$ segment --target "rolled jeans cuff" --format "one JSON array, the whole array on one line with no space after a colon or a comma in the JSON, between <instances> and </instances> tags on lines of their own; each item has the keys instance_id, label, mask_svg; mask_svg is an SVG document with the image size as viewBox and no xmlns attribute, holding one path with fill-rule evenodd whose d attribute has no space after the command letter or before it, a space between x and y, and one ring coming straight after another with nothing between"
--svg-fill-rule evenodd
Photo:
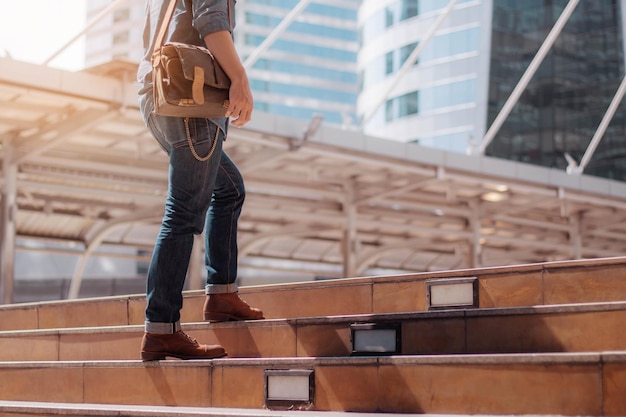
<instances>
[{"instance_id":1,"label":"rolled jeans cuff","mask_svg":"<svg viewBox=\"0 0 626 417\"><path fill-rule=\"evenodd\" d=\"M236 283L229 284L210 284L206 285L205 289L205 293L208 295L213 294L217 294L234 293L238 292L238 287Z\"/></svg>"},{"instance_id":2,"label":"rolled jeans cuff","mask_svg":"<svg viewBox=\"0 0 626 417\"><path fill-rule=\"evenodd\" d=\"M145 332L153 334L172 334L181 331L181 326L180 321L173 323L150 322L146 321L145 324Z\"/></svg>"}]
</instances>

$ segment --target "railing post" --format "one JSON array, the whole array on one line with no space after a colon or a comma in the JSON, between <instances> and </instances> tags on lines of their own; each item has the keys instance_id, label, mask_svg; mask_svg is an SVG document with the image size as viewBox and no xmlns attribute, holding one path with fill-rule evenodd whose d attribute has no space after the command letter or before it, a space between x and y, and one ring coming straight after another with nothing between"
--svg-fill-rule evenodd
<instances>
[{"instance_id":1,"label":"railing post","mask_svg":"<svg viewBox=\"0 0 626 417\"><path fill-rule=\"evenodd\" d=\"M0 241L0 302L3 304L11 304L14 302L15 264L16 225L17 205L16 199L17 193L17 166L14 155L15 149L13 138L7 138L3 140L3 185L1 194Z\"/></svg>"}]
</instances>

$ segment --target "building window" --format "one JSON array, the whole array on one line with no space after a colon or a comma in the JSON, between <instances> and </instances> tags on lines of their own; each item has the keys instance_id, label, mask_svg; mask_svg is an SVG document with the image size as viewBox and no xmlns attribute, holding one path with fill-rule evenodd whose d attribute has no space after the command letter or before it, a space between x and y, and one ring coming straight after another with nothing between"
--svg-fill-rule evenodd
<instances>
[{"instance_id":1,"label":"building window","mask_svg":"<svg viewBox=\"0 0 626 417\"><path fill-rule=\"evenodd\" d=\"M314 45L306 43L280 39L273 44L271 49L294 54L295 55L304 55L314 57L318 59L325 59L344 62L356 62L356 53L334 48ZM266 37L247 33L245 36L245 44L251 46L257 46L261 44Z\"/></svg>"},{"instance_id":2,"label":"building window","mask_svg":"<svg viewBox=\"0 0 626 417\"><path fill-rule=\"evenodd\" d=\"M434 37L424 48L415 64L428 62L444 58L457 57L461 58L465 54L478 51L480 38L480 30L477 26L457 31L448 33ZM379 55L373 59L364 67L362 76L365 88L379 82L391 74L399 70L409 56L414 50L419 45L415 42L400 47L383 55Z\"/></svg>"},{"instance_id":3,"label":"building window","mask_svg":"<svg viewBox=\"0 0 626 417\"><path fill-rule=\"evenodd\" d=\"M251 87L254 91L265 92L280 95L286 97L292 96L299 97L304 97L337 103L352 104L356 102L356 92L347 92L316 86L298 85L283 83L275 81L270 82L252 79L250 82Z\"/></svg>"},{"instance_id":4,"label":"building window","mask_svg":"<svg viewBox=\"0 0 626 417\"><path fill-rule=\"evenodd\" d=\"M363 23L361 35L362 42L366 43L372 39L385 32L386 29L391 27L404 21L420 15L439 11L444 8L449 4L449 0L396 0L373 14ZM458 4L468 2L473 0L458 0Z\"/></svg>"},{"instance_id":5,"label":"building window","mask_svg":"<svg viewBox=\"0 0 626 417\"><path fill-rule=\"evenodd\" d=\"M325 25L321 23L311 23L295 21L288 27L287 32L297 33L319 37L330 38L334 40L340 40L357 42L357 34L356 30L346 29L334 27L330 25ZM277 27L283 19L282 17L272 16L257 13L247 12L245 15L246 23L257 26L272 28Z\"/></svg>"},{"instance_id":6,"label":"building window","mask_svg":"<svg viewBox=\"0 0 626 417\"><path fill-rule=\"evenodd\" d=\"M433 38L430 43L426 45L420 56L420 61L424 62L476 51L479 49L480 33L479 27L478 26L444 34Z\"/></svg>"},{"instance_id":7,"label":"building window","mask_svg":"<svg viewBox=\"0 0 626 417\"><path fill-rule=\"evenodd\" d=\"M463 104L474 103L476 100L476 79L472 78L466 80L425 88L420 91L420 111L425 112Z\"/></svg>"},{"instance_id":8,"label":"building window","mask_svg":"<svg viewBox=\"0 0 626 417\"><path fill-rule=\"evenodd\" d=\"M305 10L307 14L314 14L353 21L356 21L357 15L356 7L353 9L325 4L311 3ZM257 4L280 8L290 10L297 6L299 0L247 0L248 3Z\"/></svg>"},{"instance_id":9,"label":"building window","mask_svg":"<svg viewBox=\"0 0 626 417\"><path fill-rule=\"evenodd\" d=\"M286 60L272 59L273 60L260 58L255 64L254 68L278 73L293 74L300 76L329 80L330 81L354 85L358 82L356 74L348 69L342 70L326 68L322 66L312 65L299 62L291 62Z\"/></svg>"},{"instance_id":10,"label":"building window","mask_svg":"<svg viewBox=\"0 0 626 417\"><path fill-rule=\"evenodd\" d=\"M612 0L596 0L579 4L517 103L486 151L487 155L564 170L568 164L565 153L579 162L622 80L624 72L624 56L620 2ZM565 1L558 2L544 0L529 2L494 2L489 89L488 127L492 123L565 6ZM584 173L626 181L626 109L626 103L622 103L611 121L605 134Z\"/></svg>"},{"instance_id":11,"label":"building window","mask_svg":"<svg viewBox=\"0 0 626 417\"><path fill-rule=\"evenodd\" d=\"M416 91L391 99L386 102L386 121L390 122L394 120L418 113L418 92Z\"/></svg>"},{"instance_id":12,"label":"building window","mask_svg":"<svg viewBox=\"0 0 626 417\"><path fill-rule=\"evenodd\" d=\"M418 0L411 0L413 1L407 0L409 1L403 1L401 5L400 16L400 21L409 19L418 15Z\"/></svg>"},{"instance_id":13,"label":"building window","mask_svg":"<svg viewBox=\"0 0 626 417\"><path fill-rule=\"evenodd\" d=\"M472 103L476 102L476 79L472 78L466 80L424 88L420 90L405 94L388 100L386 104L386 121L389 122L422 112L427 112L444 108L449 107Z\"/></svg>"},{"instance_id":14,"label":"building window","mask_svg":"<svg viewBox=\"0 0 626 417\"><path fill-rule=\"evenodd\" d=\"M386 8L384 12L385 19L385 23L384 27L387 28L388 28L394 25L395 21L393 12L390 8Z\"/></svg>"},{"instance_id":15,"label":"building window","mask_svg":"<svg viewBox=\"0 0 626 417\"><path fill-rule=\"evenodd\" d=\"M395 71L394 58L394 52L396 51L389 51L385 56L385 75L389 75Z\"/></svg>"}]
</instances>

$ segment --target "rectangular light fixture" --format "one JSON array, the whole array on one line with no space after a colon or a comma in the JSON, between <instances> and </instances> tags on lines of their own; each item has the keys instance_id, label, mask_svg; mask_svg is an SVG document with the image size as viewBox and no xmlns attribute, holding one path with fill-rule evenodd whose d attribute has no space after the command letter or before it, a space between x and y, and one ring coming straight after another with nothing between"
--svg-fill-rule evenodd
<instances>
[{"instance_id":1,"label":"rectangular light fixture","mask_svg":"<svg viewBox=\"0 0 626 417\"><path fill-rule=\"evenodd\" d=\"M268 370L265 370L265 401L267 408L295 408L308 406L313 403L314 397L314 389L315 383L314 370L289 369L283 370Z\"/></svg>"},{"instance_id":2,"label":"rectangular light fixture","mask_svg":"<svg viewBox=\"0 0 626 417\"><path fill-rule=\"evenodd\" d=\"M401 327L400 323L357 323L350 326L351 331L352 355L388 355L399 354L401 351Z\"/></svg>"},{"instance_id":3,"label":"rectangular light fixture","mask_svg":"<svg viewBox=\"0 0 626 417\"><path fill-rule=\"evenodd\" d=\"M441 309L466 308L478 308L479 304L478 293L478 277L465 277L463 278L435 279L426 281L426 286L428 310Z\"/></svg>"}]
</instances>

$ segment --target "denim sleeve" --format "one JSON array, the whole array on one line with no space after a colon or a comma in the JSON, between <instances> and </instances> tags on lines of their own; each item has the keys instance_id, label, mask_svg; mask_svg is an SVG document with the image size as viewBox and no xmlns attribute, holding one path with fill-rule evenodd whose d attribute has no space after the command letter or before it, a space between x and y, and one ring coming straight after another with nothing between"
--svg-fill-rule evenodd
<instances>
[{"instance_id":1,"label":"denim sleeve","mask_svg":"<svg viewBox=\"0 0 626 417\"><path fill-rule=\"evenodd\" d=\"M230 16L229 13L234 13L234 8L228 4L233 0L192 0L193 18L193 26L199 33L202 38L211 33L227 30L232 33L231 22L234 22L234 16Z\"/></svg>"}]
</instances>

